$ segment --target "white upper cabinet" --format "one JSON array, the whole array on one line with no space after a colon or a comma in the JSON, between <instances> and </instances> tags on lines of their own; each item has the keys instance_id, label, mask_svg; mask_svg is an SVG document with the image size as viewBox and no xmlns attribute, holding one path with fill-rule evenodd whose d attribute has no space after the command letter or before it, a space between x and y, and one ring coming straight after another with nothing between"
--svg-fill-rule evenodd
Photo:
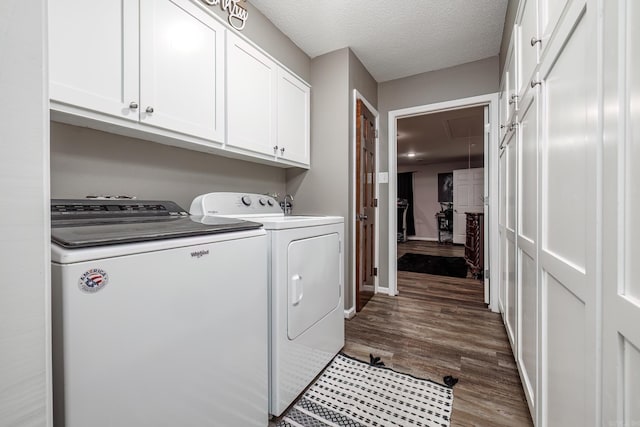
<instances>
[{"instance_id":1,"label":"white upper cabinet","mask_svg":"<svg viewBox=\"0 0 640 427\"><path fill-rule=\"evenodd\" d=\"M530 84L534 70L538 61L538 52L541 41L539 38L537 28L537 1L533 0L522 0L521 6L519 12L516 22L518 45L518 53L519 61L518 74L519 72L518 80L519 86L516 92L519 98L523 97L525 92Z\"/></svg>"},{"instance_id":2,"label":"white upper cabinet","mask_svg":"<svg viewBox=\"0 0 640 427\"><path fill-rule=\"evenodd\" d=\"M126 119L138 121L139 89L139 61L138 57L139 35L138 23L139 19L138 1L134 0L90 2L85 0L53 0L49 2L50 92L51 100Z\"/></svg>"},{"instance_id":3,"label":"white upper cabinet","mask_svg":"<svg viewBox=\"0 0 640 427\"><path fill-rule=\"evenodd\" d=\"M538 0L539 4L540 16L539 23L540 21L540 37L543 41L542 45L542 49L546 49L547 42L560 21L560 17L562 13L571 0ZM579 3L584 0L578 0L575 2Z\"/></svg>"},{"instance_id":4,"label":"white upper cabinet","mask_svg":"<svg viewBox=\"0 0 640 427\"><path fill-rule=\"evenodd\" d=\"M517 90L518 86L517 75L517 67L516 44L512 41L510 48L509 48L505 64L506 73L504 77L506 80L505 90L507 95L507 101L508 109L507 120L512 123L515 119L514 116L517 109Z\"/></svg>"},{"instance_id":5,"label":"white upper cabinet","mask_svg":"<svg viewBox=\"0 0 640 427\"><path fill-rule=\"evenodd\" d=\"M276 96L278 72L276 63L254 47L231 32L227 36L227 121L228 133L227 146L238 148L272 157L276 156L277 151L276 134Z\"/></svg>"},{"instance_id":6,"label":"white upper cabinet","mask_svg":"<svg viewBox=\"0 0 640 427\"><path fill-rule=\"evenodd\" d=\"M51 0L50 4L50 55L51 101L133 121L212 141L224 141L224 26L188 0L131 0L96 2L77 0Z\"/></svg>"},{"instance_id":7,"label":"white upper cabinet","mask_svg":"<svg viewBox=\"0 0 640 427\"><path fill-rule=\"evenodd\" d=\"M284 167L309 167L310 149L310 87L263 51L229 28L202 3L189 0L112 0L100 2L81 0L50 0L49 5L49 40L51 118L58 121L175 146Z\"/></svg>"},{"instance_id":8,"label":"white upper cabinet","mask_svg":"<svg viewBox=\"0 0 640 427\"><path fill-rule=\"evenodd\" d=\"M143 123L207 139L218 141L224 141L224 69L222 65L224 57L224 27L188 0L140 0L140 119Z\"/></svg>"},{"instance_id":9,"label":"white upper cabinet","mask_svg":"<svg viewBox=\"0 0 640 427\"><path fill-rule=\"evenodd\" d=\"M296 166L309 167L310 135L310 89L308 85L276 63L258 49L229 31L227 38L227 148L241 153L246 152L256 153L265 159Z\"/></svg>"},{"instance_id":10,"label":"white upper cabinet","mask_svg":"<svg viewBox=\"0 0 640 427\"><path fill-rule=\"evenodd\" d=\"M292 74L281 68L278 72L277 135L278 155L285 160L308 165L310 157L309 151L310 147L310 87Z\"/></svg>"}]
</instances>

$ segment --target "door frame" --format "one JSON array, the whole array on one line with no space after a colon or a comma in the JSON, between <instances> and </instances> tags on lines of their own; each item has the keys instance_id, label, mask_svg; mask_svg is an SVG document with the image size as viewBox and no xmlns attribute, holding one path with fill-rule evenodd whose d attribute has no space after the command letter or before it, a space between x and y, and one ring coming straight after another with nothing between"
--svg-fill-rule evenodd
<instances>
[{"instance_id":1,"label":"door frame","mask_svg":"<svg viewBox=\"0 0 640 427\"><path fill-rule=\"evenodd\" d=\"M480 106L489 106L489 137L485 144L484 166L485 174L485 184L487 199L485 203L485 215L490 228L485 233L485 247L489 249L485 256L485 270L489 268L489 276L485 275L484 286L485 303L489 304L489 309L495 312L499 312L498 303L498 210L499 121L498 110L499 106L499 93L488 94L388 111L388 157L389 161L388 194L388 230L389 248L388 271L389 295L397 295L397 250L396 229L397 211L396 207L397 189L397 120L402 118L451 110Z\"/></svg>"},{"instance_id":2,"label":"door frame","mask_svg":"<svg viewBox=\"0 0 640 427\"><path fill-rule=\"evenodd\" d=\"M345 309L345 318L350 318L354 316L356 312L356 294L357 290L356 275L356 243L355 245L357 223L356 218L356 173L356 115L357 101L361 100L366 107L375 116L375 129L376 133L375 142L375 160L374 173L378 174L379 168L379 112L357 89L353 89L352 108L351 117L353 118L351 129L351 175L350 216L347 222L350 228L349 239L351 243L350 246L351 270L350 274L351 290L351 297L352 303L349 309ZM375 266L379 266L379 257L380 215L377 213L374 223L375 231L374 252L374 260ZM376 178L374 188L375 198L379 200L379 180ZM374 294L378 294L379 282L379 276L374 276Z\"/></svg>"}]
</instances>

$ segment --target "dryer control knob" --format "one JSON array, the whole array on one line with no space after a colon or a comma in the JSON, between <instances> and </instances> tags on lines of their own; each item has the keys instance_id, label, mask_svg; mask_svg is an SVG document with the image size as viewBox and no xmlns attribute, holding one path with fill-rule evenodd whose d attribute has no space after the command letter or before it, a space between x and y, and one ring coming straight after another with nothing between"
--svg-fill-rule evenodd
<instances>
[{"instance_id":1,"label":"dryer control knob","mask_svg":"<svg viewBox=\"0 0 640 427\"><path fill-rule=\"evenodd\" d=\"M246 195L244 196L242 196L241 200L244 205L246 206L250 206L251 204L251 200L250 196Z\"/></svg>"},{"instance_id":2,"label":"dryer control knob","mask_svg":"<svg viewBox=\"0 0 640 427\"><path fill-rule=\"evenodd\" d=\"M266 204L265 199L261 198L259 199L259 203L261 206L265 206Z\"/></svg>"},{"instance_id":3,"label":"dryer control knob","mask_svg":"<svg viewBox=\"0 0 640 427\"><path fill-rule=\"evenodd\" d=\"M274 205L274 201L273 203L272 199L268 199L267 202L269 206L273 206Z\"/></svg>"}]
</instances>

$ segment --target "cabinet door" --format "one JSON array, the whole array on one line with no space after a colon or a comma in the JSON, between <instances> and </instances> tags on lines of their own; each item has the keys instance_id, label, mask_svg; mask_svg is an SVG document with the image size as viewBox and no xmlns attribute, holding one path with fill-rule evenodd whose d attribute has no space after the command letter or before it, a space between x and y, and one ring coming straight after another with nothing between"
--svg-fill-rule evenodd
<instances>
[{"instance_id":1,"label":"cabinet door","mask_svg":"<svg viewBox=\"0 0 640 427\"><path fill-rule=\"evenodd\" d=\"M138 0L130 0L91 2L84 0L50 0L49 5L49 48L50 96L51 100L134 121L138 120L138 109L129 107L139 103L138 94Z\"/></svg>"},{"instance_id":2,"label":"cabinet door","mask_svg":"<svg viewBox=\"0 0 640 427\"><path fill-rule=\"evenodd\" d=\"M511 47L510 47L505 64L507 81L505 88L507 96L508 112L507 120L510 121L515 120L514 115L517 109L517 93L518 87L517 76L516 45L512 40ZM513 31L517 31L516 27Z\"/></svg>"},{"instance_id":3,"label":"cabinet door","mask_svg":"<svg viewBox=\"0 0 640 427\"><path fill-rule=\"evenodd\" d=\"M519 75L518 80L519 87L516 92L522 98L531 80L535 68L538 61L538 49L541 44L535 41L538 39L537 22L537 1L533 0L523 0L519 13L517 25L518 31L518 50L519 64L518 71Z\"/></svg>"},{"instance_id":4,"label":"cabinet door","mask_svg":"<svg viewBox=\"0 0 640 427\"><path fill-rule=\"evenodd\" d=\"M276 109L277 65L261 52L229 31L227 38L227 120L228 134L227 145L245 150L270 156L275 156L276 148Z\"/></svg>"},{"instance_id":5,"label":"cabinet door","mask_svg":"<svg viewBox=\"0 0 640 427\"><path fill-rule=\"evenodd\" d=\"M508 91L507 87L508 85L508 73L506 70L502 78L502 84L501 89L499 93L499 120L500 124L499 129L499 137L500 145L502 145L505 138L508 132L509 128L509 114Z\"/></svg>"},{"instance_id":6,"label":"cabinet door","mask_svg":"<svg viewBox=\"0 0 640 427\"><path fill-rule=\"evenodd\" d=\"M540 16L540 33L543 40L542 48L545 49L548 44L547 43L560 21L560 18L564 10L572 0L539 0ZM577 0L572 3L580 3L584 4L585 0Z\"/></svg>"},{"instance_id":7,"label":"cabinet door","mask_svg":"<svg viewBox=\"0 0 640 427\"><path fill-rule=\"evenodd\" d=\"M140 109L140 119L143 123L215 141L224 141L224 27L210 16L187 0L141 0L140 39Z\"/></svg>"},{"instance_id":8,"label":"cabinet door","mask_svg":"<svg viewBox=\"0 0 640 427\"><path fill-rule=\"evenodd\" d=\"M310 138L310 87L287 71L280 68L278 72L277 115L277 144L279 149L277 154L284 159L307 165L309 164Z\"/></svg>"}]
</instances>

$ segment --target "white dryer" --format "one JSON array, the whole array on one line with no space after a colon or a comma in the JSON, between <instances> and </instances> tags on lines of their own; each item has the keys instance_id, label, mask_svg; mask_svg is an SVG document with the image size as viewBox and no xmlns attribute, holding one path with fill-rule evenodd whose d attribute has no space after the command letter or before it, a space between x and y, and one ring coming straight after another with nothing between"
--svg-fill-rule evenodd
<instances>
[{"instance_id":1,"label":"white dryer","mask_svg":"<svg viewBox=\"0 0 640 427\"><path fill-rule=\"evenodd\" d=\"M268 236L269 258L269 315L270 321L269 406L271 415L279 416L313 380L344 346L343 283L343 252L344 219L338 216L285 216L275 199L266 195L238 193L210 193L196 197L192 203L190 210L192 215L204 215L223 216L246 219L263 224Z\"/></svg>"}]
</instances>

